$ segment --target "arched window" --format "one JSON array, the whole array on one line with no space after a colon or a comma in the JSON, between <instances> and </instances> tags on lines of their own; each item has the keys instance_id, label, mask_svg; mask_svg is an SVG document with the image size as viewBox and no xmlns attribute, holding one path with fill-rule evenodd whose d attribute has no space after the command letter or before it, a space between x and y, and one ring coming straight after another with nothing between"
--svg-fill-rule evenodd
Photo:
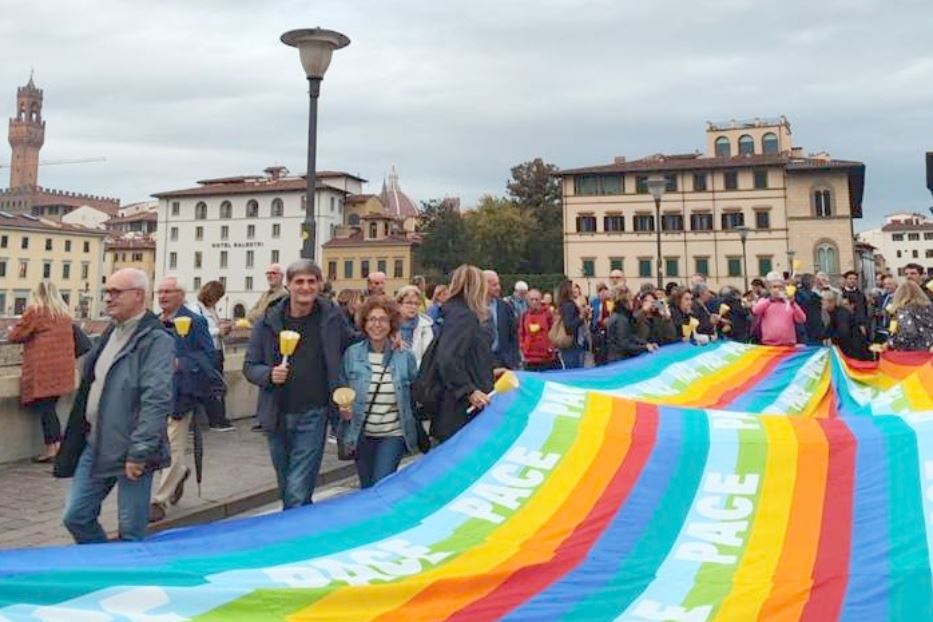
<instances>
[{"instance_id":1,"label":"arched window","mask_svg":"<svg viewBox=\"0 0 933 622\"><path fill-rule=\"evenodd\" d=\"M246 218L258 218L259 214L259 206L257 201L252 199L247 202L246 207Z\"/></svg>"},{"instance_id":2,"label":"arched window","mask_svg":"<svg viewBox=\"0 0 933 622\"><path fill-rule=\"evenodd\" d=\"M279 217L283 216L284 212L284 206L282 200L278 198L272 199L271 208L271 217Z\"/></svg>"},{"instance_id":3,"label":"arched window","mask_svg":"<svg viewBox=\"0 0 933 622\"><path fill-rule=\"evenodd\" d=\"M241 303L237 303L233 309L233 315L234 319L245 318L246 314L246 310L245 306Z\"/></svg>"},{"instance_id":4,"label":"arched window","mask_svg":"<svg viewBox=\"0 0 933 622\"><path fill-rule=\"evenodd\" d=\"M750 155L754 153L754 140L751 136L746 134L741 136L738 140L738 150L740 155Z\"/></svg>"},{"instance_id":5,"label":"arched window","mask_svg":"<svg viewBox=\"0 0 933 622\"><path fill-rule=\"evenodd\" d=\"M220 219L228 219L232 218L232 204L228 201L223 201L220 205Z\"/></svg>"},{"instance_id":6,"label":"arched window","mask_svg":"<svg viewBox=\"0 0 933 622\"><path fill-rule=\"evenodd\" d=\"M369 227L369 237L372 238L376 238L378 235L378 224L375 222L370 222Z\"/></svg>"},{"instance_id":7,"label":"arched window","mask_svg":"<svg viewBox=\"0 0 933 622\"><path fill-rule=\"evenodd\" d=\"M729 140L726 136L722 136L717 138L715 142L715 157L731 157L731 145Z\"/></svg>"},{"instance_id":8,"label":"arched window","mask_svg":"<svg viewBox=\"0 0 933 622\"><path fill-rule=\"evenodd\" d=\"M207 207L206 203L202 202L198 202L195 207L195 219L201 220L205 220L207 217Z\"/></svg>"},{"instance_id":9,"label":"arched window","mask_svg":"<svg viewBox=\"0 0 933 622\"><path fill-rule=\"evenodd\" d=\"M39 105L37 102L33 102L31 106L30 115L30 121L38 121L39 117Z\"/></svg>"},{"instance_id":10,"label":"arched window","mask_svg":"<svg viewBox=\"0 0 933 622\"><path fill-rule=\"evenodd\" d=\"M348 217L348 224L351 226L360 226L360 216L355 213L351 213Z\"/></svg>"},{"instance_id":11,"label":"arched window","mask_svg":"<svg viewBox=\"0 0 933 622\"><path fill-rule=\"evenodd\" d=\"M828 241L824 241L817 244L815 248L815 264L818 271L824 272L830 275L838 274L839 270L838 265L838 252L834 244Z\"/></svg>"},{"instance_id":12,"label":"arched window","mask_svg":"<svg viewBox=\"0 0 933 622\"><path fill-rule=\"evenodd\" d=\"M832 214L832 192L828 189L818 189L813 192L813 206L815 217L830 217Z\"/></svg>"},{"instance_id":13,"label":"arched window","mask_svg":"<svg viewBox=\"0 0 933 622\"><path fill-rule=\"evenodd\" d=\"M762 153L767 154L775 154L779 153L779 143L777 135L772 132L768 132L762 136Z\"/></svg>"}]
</instances>

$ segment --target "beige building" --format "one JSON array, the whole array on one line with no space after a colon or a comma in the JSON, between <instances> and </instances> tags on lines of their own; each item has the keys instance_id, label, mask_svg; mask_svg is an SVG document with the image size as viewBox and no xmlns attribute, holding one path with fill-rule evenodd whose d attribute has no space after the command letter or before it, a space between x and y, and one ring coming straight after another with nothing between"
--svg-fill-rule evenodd
<instances>
[{"instance_id":1,"label":"beige building","mask_svg":"<svg viewBox=\"0 0 933 622\"><path fill-rule=\"evenodd\" d=\"M630 285L657 280L657 239L655 202L647 187L648 177L660 175L667 181L660 207L662 281L685 283L693 273L703 273L716 288L726 284L744 288L746 261L749 280L773 270L790 271L793 259L799 260L799 272L825 271L836 276L856 265L852 218L860 218L865 166L860 162L836 160L824 153L804 155L802 149L793 145L790 123L784 118L707 125L706 152L674 155L659 154L632 161L617 156L612 163L559 171L562 180L565 272L572 278L584 283L606 278L612 269L623 269ZM749 228L744 258L739 230Z\"/></svg>"},{"instance_id":2,"label":"beige building","mask_svg":"<svg viewBox=\"0 0 933 622\"><path fill-rule=\"evenodd\" d=\"M152 284L155 280L156 252L156 244L153 238L146 236L129 236L108 239L105 244L105 257L104 262L106 275L111 274L117 270L125 268L136 268L146 273Z\"/></svg>"},{"instance_id":3,"label":"beige building","mask_svg":"<svg viewBox=\"0 0 933 622\"><path fill-rule=\"evenodd\" d=\"M343 289L364 289L369 272L384 272L387 276L386 291L391 294L409 283L414 271L413 264L413 251L418 242L418 237L414 232L417 218L410 213L399 213L391 200L385 204L385 189L382 195L358 195L348 198L346 204L346 224L337 228L336 236L323 245L322 265L327 279L332 283L335 291ZM408 198L401 194L403 204Z\"/></svg>"},{"instance_id":4,"label":"beige building","mask_svg":"<svg viewBox=\"0 0 933 622\"><path fill-rule=\"evenodd\" d=\"M77 317L97 318L101 314L103 251L106 232L42 219L26 214L15 214L0 210L0 315L20 315L29 301L30 292L43 278L54 282Z\"/></svg>"}]
</instances>

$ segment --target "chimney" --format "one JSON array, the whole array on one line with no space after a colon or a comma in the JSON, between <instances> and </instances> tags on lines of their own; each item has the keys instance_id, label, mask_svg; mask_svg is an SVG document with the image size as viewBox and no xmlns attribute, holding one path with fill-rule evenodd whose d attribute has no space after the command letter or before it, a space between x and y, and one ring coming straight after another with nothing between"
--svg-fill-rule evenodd
<instances>
[{"instance_id":1,"label":"chimney","mask_svg":"<svg viewBox=\"0 0 933 622\"><path fill-rule=\"evenodd\" d=\"M627 163L626 162L626 157L624 156L615 156L613 159L613 164L619 165Z\"/></svg>"},{"instance_id":2,"label":"chimney","mask_svg":"<svg viewBox=\"0 0 933 622\"><path fill-rule=\"evenodd\" d=\"M286 167L279 165L274 165L264 169L264 173L268 176L269 180L273 181L277 181L283 176L287 175L288 171Z\"/></svg>"}]
</instances>

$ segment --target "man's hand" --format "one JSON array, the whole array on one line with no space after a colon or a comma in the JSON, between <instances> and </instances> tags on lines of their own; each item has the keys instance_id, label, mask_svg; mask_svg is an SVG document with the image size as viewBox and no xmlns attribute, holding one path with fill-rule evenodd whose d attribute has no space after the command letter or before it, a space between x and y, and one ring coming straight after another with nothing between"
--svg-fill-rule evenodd
<instances>
[{"instance_id":1,"label":"man's hand","mask_svg":"<svg viewBox=\"0 0 933 622\"><path fill-rule=\"evenodd\" d=\"M352 405L348 405L346 406L340 406L339 409L340 416L344 421L348 421L352 420L353 414Z\"/></svg>"},{"instance_id":2,"label":"man's hand","mask_svg":"<svg viewBox=\"0 0 933 622\"><path fill-rule=\"evenodd\" d=\"M651 353L656 352L659 348L658 344L654 343L648 343L646 347L648 352Z\"/></svg>"},{"instance_id":3,"label":"man's hand","mask_svg":"<svg viewBox=\"0 0 933 622\"><path fill-rule=\"evenodd\" d=\"M270 380L273 384L280 385L285 383L288 377L289 367L285 362L272 368Z\"/></svg>"},{"instance_id":4,"label":"man's hand","mask_svg":"<svg viewBox=\"0 0 933 622\"><path fill-rule=\"evenodd\" d=\"M125 463L125 474L127 478L132 481L135 481L144 473L145 467L144 463L135 462L127 460Z\"/></svg>"},{"instance_id":5,"label":"man's hand","mask_svg":"<svg viewBox=\"0 0 933 622\"><path fill-rule=\"evenodd\" d=\"M467 397L470 404L474 409L479 410L490 404L490 399L488 395L479 390L475 390Z\"/></svg>"},{"instance_id":6,"label":"man's hand","mask_svg":"<svg viewBox=\"0 0 933 622\"><path fill-rule=\"evenodd\" d=\"M405 342L400 333L397 333L392 339L392 348L397 351L408 349L408 345Z\"/></svg>"}]
</instances>

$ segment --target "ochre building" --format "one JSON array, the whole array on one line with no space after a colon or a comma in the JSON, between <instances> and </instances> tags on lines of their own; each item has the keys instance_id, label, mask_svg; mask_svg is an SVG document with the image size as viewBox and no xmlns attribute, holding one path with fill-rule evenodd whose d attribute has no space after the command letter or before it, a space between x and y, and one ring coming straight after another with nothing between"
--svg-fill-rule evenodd
<instances>
[{"instance_id":1,"label":"ochre building","mask_svg":"<svg viewBox=\"0 0 933 622\"><path fill-rule=\"evenodd\" d=\"M667 185L660 204L661 250L663 281L685 283L693 273L705 274L712 285L744 287L745 281L774 271L790 271L796 258L800 272L824 271L835 276L855 266L853 219L861 217L865 167L861 162L834 159L825 153L807 155L793 144L790 123L783 117L777 119L707 124L705 152L672 155L658 154L633 161L617 156L611 164L565 169L558 173L562 180L565 271L575 281L591 285L617 268L623 270L630 285L655 281L657 272L656 207L646 181L653 176L663 176ZM738 231L748 226L745 255Z\"/></svg>"}]
</instances>

